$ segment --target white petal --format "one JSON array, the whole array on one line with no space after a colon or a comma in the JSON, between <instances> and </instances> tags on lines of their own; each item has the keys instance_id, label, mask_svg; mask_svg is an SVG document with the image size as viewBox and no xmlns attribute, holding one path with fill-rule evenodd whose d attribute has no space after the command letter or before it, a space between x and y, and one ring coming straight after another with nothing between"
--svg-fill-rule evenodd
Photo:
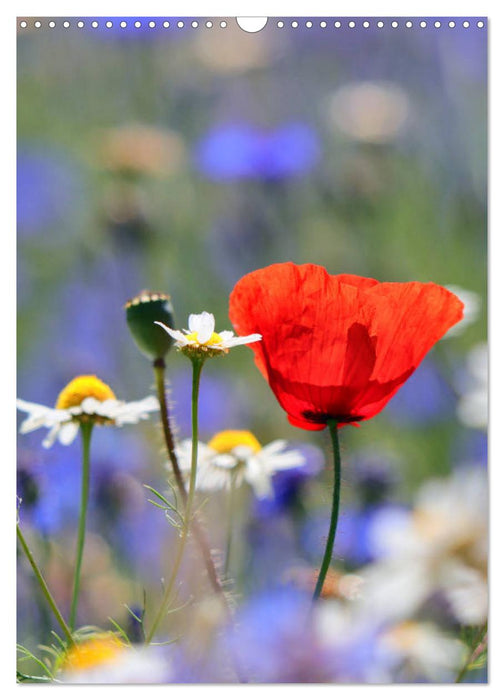
<instances>
[{"instance_id":1,"label":"white petal","mask_svg":"<svg viewBox=\"0 0 504 700\"><path fill-rule=\"evenodd\" d=\"M118 401L117 399L108 399L102 402L99 402L95 409L95 413L98 415L111 418L113 419L123 408L126 404L122 401Z\"/></svg>"},{"instance_id":2,"label":"white petal","mask_svg":"<svg viewBox=\"0 0 504 700\"><path fill-rule=\"evenodd\" d=\"M81 403L81 409L82 413L93 414L97 413L101 406L101 402L96 399L97 398L91 397L86 397Z\"/></svg>"},{"instance_id":3,"label":"white petal","mask_svg":"<svg viewBox=\"0 0 504 700\"><path fill-rule=\"evenodd\" d=\"M184 440L176 446L175 450L181 471L189 471L191 466L191 453L192 449L191 440Z\"/></svg>"},{"instance_id":4,"label":"white petal","mask_svg":"<svg viewBox=\"0 0 504 700\"><path fill-rule=\"evenodd\" d=\"M159 403L158 399L154 396L148 396L143 399L136 402L139 407L142 411L148 411L146 412L155 411L159 411Z\"/></svg>"},{"instance_id":5,"label":"white petal","mask_svg":"<svg viewBox=\"0 0 504 700\"><path fill-rule=\"evenodd\" d=\"M32 404L20 401L17 405L22 410L31 410L31 414L23 422L20 427L20 432L24 434L42 427L50 428L57 424L67 420L70 416L69 411L58 409L54 409L36 404ZM19 403L23 404L26 407L22 409ZM27 409L29 405L32 409Z\"/></svg>"},{"instance_id":6,"label":"white petal","mask_svg":"<svg viewBox=\"0 0 504 700\"><path fill-rule=\"evenodd\" d=\"M50 448L54 443L56 439L61 428L60 423L51 429L46 437L43 441L42 444L44 448Z\"/></svg>"},{"instance_id":7,"label":"white petal","mask_svg":"<svg viewBox=\"0 0 504 700\"><path fill-rule=\"evenodd\" d=\"M170 328L161 322L155 321L154 323L160 326L173 338L184 345L187 344L184 334L178 330L174 330Z\"/></svg>"},{"instance_id":8,"label":"white petal","mask_svg":"<svg viewBox=\"0 0 504 700\"><path fill-rule=\"evenodd\" d=\"M64 445L70 445L76 437L78 433L79 428L79 424L75 422L70 422L63 425L59 431L58 438L59 442Z\"/></svg>"},{"instance_id":9,"label":"white petal","mask_svg":"<svg viewBox=\"0 0 504 700\"><path fill-rule=\"evenodd\" d=\"M263 455L263 451L256 456L262 459L269 472L273 472L281 470L285 470L304 465L305 463L305 459L301 452L295 450L291 450L278 454Z\"/></svg>"},{"instance_id":10,"label":"white petal","mask_svg":"<svg viewBox=\"0 0 504 700\"><path fill-rule=\"evenodd\" d=\"M227 341L226 344L227 347L234 347L238 345L247 344L255 342L262 340L262 335L258 334L253 334L248 336L244 336L234 337Z\"/></svg>"},{"instance_id":11,"label":"white petal","mask_svg":"<svg viewBox=\"0 0 504 700\"><path fill-rule=\"evenodd\" d=\"M260 460L251 457L247 462L245 473L245 479L252 487L255 493L258 498L271 498L273 495L273 491L271 479Z\"/></svg>"},{"instance_id":12,"label":"white petal","mask_svg":"<svg viewBox=\"0 0 504 700\"><path fill-rule=\"evenodd\" d=\"M48 416L47 412L42 414L35 414L31 415L23 421L20 427L20 433L24 434L32 431L37 429L41 427L51 427L45 425L46 420Z\"/></svg>"},{"instance_id":13,"label":"white petal","mask_svg":"<svg viewBox=\"0 0 504 700\"><path fill-rule=\"evenodd\" d=\"M227 331L222 331L218 334L221 338L225 345L226 344L233 338L234 338L234 333L231 331L229 331L225 330Z\"/></svg>"},{"instance_id":14,"label":"white petal","mask_svg":"<svg viewBox=\"0 0 504 700\"><path fill-rule=\"evenodd\" d=\"M191 314L189 317L189 329L193 332L197 332L197 338L199 343L203 344L208 342L215 330L215 319L213 314L204 311L200 314Z\"/></svg>"},{"instance_id":15,"label":"white petal","mask_svg":"<svg viewBox=\"0 0 504 700\"><path fill-rule=\"evenodd\" d=\"M157 398L150 396L138 401L126 403L119 401L117 406L110 406L108 414L104 414L117 421L118 425L126 423L135 423L142 419L147 419L150 412L159 410L159 404Z\"/></svg>"},{"instance_id":16,"label":"white petal","mask_svg":"<svg viewBox=\"0 0 504 700\"><path fill-rule=\"evenodd\" d=\"M282 451L287 445L287 441L283 439L277 439L265 446L261 449L260 454L267 456L276 454Z\"/></svg>"},{"instance_id":17,"label":"white petal","mask_svg":"<svg viewBox=\"0 0 504 700\"><path fill-rule=\"evenodd\" d=\"M254 455L254 450L250 446L244 445L237 445L230 451L238 460L245 461L250 458Z\"/></svg>"},{"instance_id":18,"label":"white petal","mask_svg":"<svg viewBox=\"0 0 504 700\"><path fill-rule=\"evenodd\" d=\"M36 403L28 402L21 399L16 399L16 406L21 410L28 413L40 413L48 411L46 410L51 410L50 407Z\"/></svg>"},{"instance_id":19,"label":"white petal","mask_svg":"<svg viewBox=\"0 0 504 700\"><path fill-rule=\"evenodd\" d=\"M212 463L215 467L220 469L227 470L232 469L237 466L238 460L233 456L229 454L218 454L213 458Z\"/></svg>"}]
</instances>

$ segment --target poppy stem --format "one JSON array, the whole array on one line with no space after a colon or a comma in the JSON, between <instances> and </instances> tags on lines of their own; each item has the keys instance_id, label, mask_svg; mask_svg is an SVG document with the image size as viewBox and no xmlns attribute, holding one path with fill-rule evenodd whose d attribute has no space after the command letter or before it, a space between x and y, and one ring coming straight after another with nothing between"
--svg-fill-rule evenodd
<instances>
[{"instance_id":1,"label":"poppy stem","mask_svg":"<svg viewBox=\"0 0 504 700\"><path fill-rule=\"evenodd\" d=\"M84 547L86 527L86 520L89 491L90 469L90 463L89 459L91 435L93 426L93 422L81 423L82 450L81 498L76 558L73 589L69 621L70 630L74 630L80 587L80 576Z\"/></svg>"},{"instance_id":2,"label":"poppy stem","mask_svg":"<svg viewBox=\"0 0 504 700\"><path fill-rule=\"evenodd\" d=\"M328 569L331 561L338 519L340 495L341 473L341 464L337 424L337 420L328 420L328 425L333 447L334 467L334 483L333 490L332 507L329 531L324 555L320 570L313 597L313 601L316 601L320 596Z\"/></svg>"}]
</instances>

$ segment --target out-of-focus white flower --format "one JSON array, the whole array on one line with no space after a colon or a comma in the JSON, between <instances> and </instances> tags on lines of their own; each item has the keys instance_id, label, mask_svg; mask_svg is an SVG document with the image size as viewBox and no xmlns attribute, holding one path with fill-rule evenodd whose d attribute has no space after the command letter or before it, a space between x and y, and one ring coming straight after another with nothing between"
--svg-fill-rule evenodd
<instances>
[{"instance_id":1,"label":"out-of-focus white flower","mask_svg":"<svg viewBox=\"0 0 504 700\"><path fill-rule=\"evenodd\" d=\"M410 617L434 594L441 593L447 600L453 614L463 624L482 624L487 618L487 568L488 548L487 533L488 487L486 474L482 469L458 470L449 479L438 479L427 482L420 490L412 511L390 521L385 510L383 517L377 516L372 531L372 538L381 545L382 559L358 572L364 579L362 590L362 603L371 614L382 616L386 619L399 620Z\"/></svg>"},{"instance_id":2,"label":"out-of-focus white flower","mask_svg":"<svg viewBox=\"0 0 504 700\"><path fill-rule=\"evenodd\" d=\"M392 141L402 128L406 121L409 111L409 100L403 89L397 85L385 82L356 82L341 87L332 96L329 101L329 119L331 123L348 136L354 140L373 143L386 143Z\"/></svg>"},{"instance_id":3,"label":"out-of-focus white flower","mask_svg":"<svg viewBox=\"0 0 504 700\"><path fill-rule=\"evenodd\" d=\"M102 634L79 642L66 653L57 680L62 683L69 684L150 684L171 682L172 671L169 663L158 649L151 647L134 647L123 644L114 634Z\"/></svg>"},{"instance_id":4,"label":"out-of-focus white flower","mask_svg":"<svg viewBox=\"0 0 504 700\"><path fill-rule=\"evenodd\" d=\"M125 124L116 128L105 130L101 135L100 160L106 169L115 172L134 175L160 175L171 174L178 171L183 161L185 148L180 135L172 131L143 124Z\"/></svg>"},{"instance_id":5,"label":"out-of-focus white flower","mask_svg":"<svg viewBox=\"0 0 504 700\"><path fill-rule=\"evenodd\" d=\"M457 408L457 414L462 423L470 427L481 429L486 429L488 421L488 347L486 343L480 343L471 350L467 358L467 368L468 382L459 401Z\"/></svg>"},{"instance_id":6,"label":"out-of-focus white flower","mask_svg":"<svg viewBox=\"0 0 504 700\"><path fill-rule=\"evenodd\" d=\"M466 648L462 642L449 636L432 623L428 622L406 621L389 628L381 637L379 643L385 652L396 657L396 664L401 670L401 677L414 679L419 673L421 677L438 682L453 680L453 675L462 665Z\"/></svg>"},{"instance_id":7,"label":"out-of-focus white flower","mask_svg":"<svg viewBox=\"0 0 504 700\"><path fill-rule=\"evenodd\" d=\"M225 32L209 31L196 32L194 45L195 53L202 63L215 72L230 74L238 74L267 65L271 60L273 53L278 54L277 37L274 42L270 40L270 35L265 32L260 32L249 34L238 27L229 26Z\"/></svg>"},{"instance_id":8,"label":"out-of-focus white flower","mask_svg":"<svg viewBox=\"0 0 504 700\"><path fill-rule=\"evenodd\" d=\"M204 491L213 491L238 486L246 480L259 498L271 497L273 493L271 477L277 471L302 466L305 460L301 452L294 450L284 450L288 443L284 440L277 440L263 447L251 432L243 430L229 430L218 433L206 444L198 443L198 460L196 480L196 489ZM191 440L185 440L176 448L181 469L186 472L190 472L192 448Z\"/></svg>"},{"instance_id":9,"label":"out-of-focus white flower","mask_svg":"<svg viewBox=\"0 0 504 700\"><path fill-rule=\"evenodd\" d=\"M200 314L190 314L188 321L189 330L180 331L172 329L157 320L155 323L160 326L176 341L175 345L181 349L193 350L199 353L218 354L228 352L230 348L240 345L260 341L263 337L259 334L254 334L246 336L235 336L232 331L222 331L219 333L215 333L215 319L213 314L204 311Z\"/></svg>"},{"instance_id":10,"label":"out-of-focus white flower","mask_svg":"<svg viewBox=\"0 0 504 700\"><path fill-rule=\"evenodd\" d=\"M93 375L81 375L72 380L61 392L54 408L17 399L17 408L29 414L20 427L20 433L27 433L42 427L49 428L49 432L42 445L47 448L51 447L57 438L62 445L68 445L74 440L82 423L107 424L120 426L148 418L148 413L159 410L158 400L152 396L133 402L118 401L109 386Z\"/></svg>"},{"instance_id":11,"label":"out-of-focus white flower","mask_svg":"<svg viewBox=\"0 0 504 700\"><path fill-rule=\"evenodd\" d=\"M461 287L453 285L445 285L446 288L457 296L464 303L464 315L461 321L460 321L451 328L448 331L443 338L458 336L465 330L467 326L475 322L478 317L481 307L481 299L479 294Z\"/></svg>"}]
</instances>

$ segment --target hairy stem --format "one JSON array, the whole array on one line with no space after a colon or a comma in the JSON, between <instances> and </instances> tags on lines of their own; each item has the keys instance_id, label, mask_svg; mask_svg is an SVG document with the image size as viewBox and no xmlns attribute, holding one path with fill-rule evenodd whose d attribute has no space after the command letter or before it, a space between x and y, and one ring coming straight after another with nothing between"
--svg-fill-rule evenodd
<instances>
[{"instance_id":1,"label":"hairy stem","mask_svg":"<svg viewBox=\"0 0 504 700\"><path fill-rule=\"evenodd\" d=\"M165 364L163 359L159 359L154 362L154 370L156 381L157 395L159 400L164 439L168 456L170 460L178 490L183 502L184 506L186 506L188 498L182 474L178 462L175 450L173 434L171 430L169 412L166 399L165 386ZM193 533L202 554L210 581L214 591L224 597L223 591L205 534L196 516L195 515L191 524Z\"/></svg>"},{"instance_id":2,"label":"hairy stem","mask_svg":"<svg viewBox=\"0 0 504 700\"><path fill-rule=\"evenodd\" d=\"M193 361L192 407L191 411L192 417L192 447L190 481L189 486L189 491L185 500L185 512L181 535L177 552L170 579L166 588L160 608L149 633L146 639L146 644L150 643L165 613L180 566L182 562L191 522L196 480L198 448L198 406L199 386L203 362ZM163 395L164 393L164 381L163 383Z\"/></svg>"}]
</instances>

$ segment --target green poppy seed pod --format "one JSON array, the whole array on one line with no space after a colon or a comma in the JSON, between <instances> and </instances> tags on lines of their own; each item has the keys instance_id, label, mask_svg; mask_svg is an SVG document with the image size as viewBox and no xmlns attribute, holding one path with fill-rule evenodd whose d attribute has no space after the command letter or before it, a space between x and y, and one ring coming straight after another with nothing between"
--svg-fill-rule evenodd
<instances>
[{"instance_id":1,"label":"green poppy seed pod","mask_svg":"<svg viewBox=\"0 0 504 700\"><path fill-rule=\"evenodd\" d=\"M142 353L154 361L163 359L170 349L174 341L160 326L156 325L154 321L159 321L172 328L174 327L173 309L169 295L144 291L137 296L127 302L125 306L128 326L137 345Z\"/></svg>"}]
</instances>

